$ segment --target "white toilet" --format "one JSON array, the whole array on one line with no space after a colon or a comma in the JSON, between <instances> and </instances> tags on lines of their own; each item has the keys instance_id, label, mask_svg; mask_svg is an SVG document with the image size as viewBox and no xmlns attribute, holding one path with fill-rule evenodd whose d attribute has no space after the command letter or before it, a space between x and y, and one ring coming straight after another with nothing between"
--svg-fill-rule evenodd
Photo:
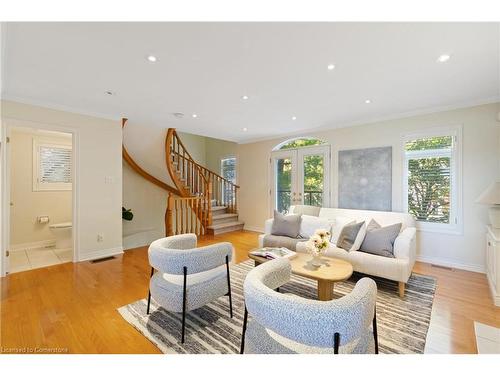
<instances>
[{"instance_id":1,"label":"white toilet","mask_svg":"<svg viewBox=\"0 0 500 375\"><path fill-rule=\"evenodd\" d=\"M63 223L58 223L49 225L50 229L56 238L56 249L73 248L72 233L72 222L65 222Z\"/></svg>"}]
</instances>

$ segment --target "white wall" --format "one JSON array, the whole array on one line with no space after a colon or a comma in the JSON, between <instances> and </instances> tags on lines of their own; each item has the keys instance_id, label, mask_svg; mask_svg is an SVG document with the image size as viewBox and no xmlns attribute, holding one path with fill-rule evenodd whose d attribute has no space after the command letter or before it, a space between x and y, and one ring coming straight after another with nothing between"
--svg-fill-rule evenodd
<instances>
[{"instance_id":1,"label":"white wall","mask_svg":"<svg viewBox=\"0 0 500 375\"><path fill-rule=\"evenodd\" d=\"M10 246L18 246L43 241L56 240L49 227L50 224L72 221L72 190L46 191L33 191L33 140L41 137L49 143L65 144L71 146L72 141L70 136L40 133L15 128L10 131L10 140L9 144L10 152L10 203ZM37 217L42 216L49 216L50 223L37 223Z\"/></svg>"},{"instance_id":2,"label":"white wall","mask_svg":"<svg viewBox=\"0 0 500 375\"><path fill-rule=\"evenodd\" d=\"M211 170L219 174L220 174L220 161L225 158L232 156L236 156L237 150L237 144L233 142L211 138L206 137L206 167Z\"/></svg>"},{"instance_id":3,"label":"white wall","mask_svg":"<svg viewBox=\"0 0 500 375\"><path fill-rule=\"evenodd\" d=\"M473 202L490 183L500 176L499 143L500 124L497 120L500 103L492 104L369 124L365 125L304 134L304 136L315 136L328 142L332 147L332 178L331 182L332 206L336 206L338 201L337 156L339 150L386 146L393 146L393 180L392 203L394 212L403 210L402 152L402 136L407 133L430 128L457 125L463 125L463 214L464 230L462 235L453 235L438 233L418 232L419 258L426 261L483 272L485 261L485 226L487 222L487 208ZM264 221L270 214L269 158L272 148L287 138L278 138L273 140L238 145L240 197L240 216L247 229L262 230Z\"/></svg>"},{"instance_id":4,"label":"white wall","mask_svg":"<svg viewBox=\"0 0 500 375\"><path fill-rule=\"evenodd\" d=\"M122 192L121 130L120 122L82 115L9 101L2 101L2 126L10 125L28 127L47 127L51 130L69 131L75 133L75 167L79 176L72 187L76 190L76 202L77 222L73 221L79 254L77 260L83 260L97 258L122 252L122 223L121 214ZM103 236L103 241L97 242L98 233Z\"/></svg>"}]
</instances>

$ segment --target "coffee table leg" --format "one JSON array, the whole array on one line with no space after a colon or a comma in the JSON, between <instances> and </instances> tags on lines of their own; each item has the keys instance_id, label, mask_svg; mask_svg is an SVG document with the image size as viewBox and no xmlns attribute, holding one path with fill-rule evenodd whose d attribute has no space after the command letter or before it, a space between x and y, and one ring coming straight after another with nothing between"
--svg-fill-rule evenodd
<instances>
[{"instance_id":1,"label":"coffee table leg","mask_svg":"<svg viewBox=\"0 0 500 375\"><path fill-rule=\"evenodd\" d=\"M318 299L322 301L328 301L333 299L333 294L334 284L332 281L324 280L318 280Z\"/></svg>"}]
</instances>

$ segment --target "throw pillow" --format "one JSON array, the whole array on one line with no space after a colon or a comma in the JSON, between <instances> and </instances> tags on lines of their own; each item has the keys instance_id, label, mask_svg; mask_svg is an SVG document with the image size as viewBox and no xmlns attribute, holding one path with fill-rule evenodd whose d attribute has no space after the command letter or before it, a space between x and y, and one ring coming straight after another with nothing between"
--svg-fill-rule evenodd
<instances>
[{"instance_id":1,"label":"throw pillow","mask_svg":"<svg viewBox=\"0 0 500 375\"><path fill-rule=\"evenodd\" d=\"M361 245L364 240L366 234L367 228L367 226L366 221L363 221L363 224L360 229L357 235L353 245L350 250L351 251L356 251L360 249Z\"/></svg>"},{"instance_id":2,"label":"throw pillow","mask_svg":"<svg viewBox=\"0 0 500 375\"><path fill-rule=\"evenodd\" d=\"M387 257L394 257L394 250L393 248L395 240L399 234L402 226L402 222L384 227L382 227L372 219L372 220L368 226L365 238L359 250L360 251Z\"/></svg>"},{"instance_id":3,"label":"throw pillow","mask_svg":"<svg viewBox=\"0 0 500 375\"><path fill-rule=\"evenodd\" d=\"M337 247L341 248L350 252L353 247L361 227L365 224L364 220L363 222L351 224L344 226L339 236L337 243Z\"/></svg>"},{"instance_id":4,"label":"throw pillow","mask_svg":"<svg viewBox=\"0 0 500 375\"><path fill-rule=\"evenodd\" d=\"M297 238L300 233L301 215L297 215L293 214L289 215L284 215L275 210L274 213L274 218L271 231L271 235L281 236L285 236L293 238Z\"/></svg>"},{"instance_id":5,"label":"throw pillow","mask_svg":"<svg viewBox=\"0 0 500 375\"><path fill-rule=\"evenodd\" d=\"M312 236L316 230L320 229L324 229L330 232L331 228L331 225L328 219L324 218L320 218L315 216L306 215L302 215L301 227L300 232L300 237L304 238L308 238Z\"/></svg>"},{"instance_id":6,"label":"throw pillow","mask_svg":"<svg viewBox=\"0 0 500 375\"><path fill-rule=\"evenodd\" d=\"M336 217L334 222L332 226L331 237L330 242L334 244L337 244L340 234L341 233L344 226L355 223L355 222L356 221L351 218L343 217L344 216L340 216Z\"/></svg>"}]
</instances>

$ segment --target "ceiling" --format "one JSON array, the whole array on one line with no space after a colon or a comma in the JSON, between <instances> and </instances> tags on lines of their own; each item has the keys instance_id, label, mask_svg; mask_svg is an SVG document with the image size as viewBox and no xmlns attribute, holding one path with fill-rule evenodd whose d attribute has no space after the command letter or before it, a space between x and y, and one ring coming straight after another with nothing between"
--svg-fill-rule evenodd
<instances>
[{"instance_id":1,"label":"ceiling","mask_svg":"<svg viewBox=\"0 0 500 375\"><path fill-rule=\"evenodd\" d=\"M113 118L128 117L134 124L160 128L175 127L183 131L241 142L320 129L346 126L435 109L463 106L499 100L499 23L100 23L8 23L4 33L4 84L2 91L4 98ZM449 54L452 58L443 64L436 61L441 54ZM172 116L180 111L186 115L181 120ZM153 54L158 60L153 64L146 59ZM329 64L335 64L333 71L326 68Z\"/></svg>"}]
</instances>

